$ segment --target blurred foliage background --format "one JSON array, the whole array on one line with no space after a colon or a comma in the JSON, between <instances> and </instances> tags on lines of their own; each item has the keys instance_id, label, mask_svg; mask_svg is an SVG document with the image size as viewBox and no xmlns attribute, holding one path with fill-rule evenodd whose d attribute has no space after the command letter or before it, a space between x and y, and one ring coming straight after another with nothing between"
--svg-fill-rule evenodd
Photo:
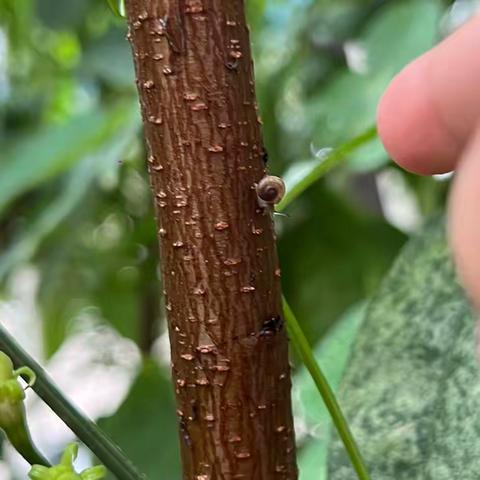
<instances>
[{"instance_id":1,"label":"blurred foliage background","mask_svg":"<svg viewBox=\"0 0 480 480\"><path fill-rule=\"evenodd\" d=\"M45 364L62 388L86 411L102 425L151 478L180 479L176 423L170 385L165 321L158 295L161 290L156 237L130 50L125 37L125 22L112 14L105 0L1 0L0 13L0 320ZM297 179L309 165L319 161L326 151L374 125L377 100L393 75L413 58L433 45L466 17L477 2L428 0L247 0L255 58L258 93L271 172ZM342 165L296 200L278 224L284 291L336 385L348 355L351 334L358 326L362 303L371 296L409 235L434 213L443 210L449 177L419 178L400 170L390 161L377 139L354 152ZM301 455L315 444L314 466L327 456L323 433L324 412L311 418L311 405L321 405L305 385L305 372L295 372L295 414ZM29 412L34 437L48 456L57 456L71 435L31 394ZM0 478L25 478L25 466L7 444L3 446ZM305 463L301 479L324 478ZM91 460L85 450L78 461L86 466ZM336 341L324 341L335 333Z\"/></svg>"}]
</instances>

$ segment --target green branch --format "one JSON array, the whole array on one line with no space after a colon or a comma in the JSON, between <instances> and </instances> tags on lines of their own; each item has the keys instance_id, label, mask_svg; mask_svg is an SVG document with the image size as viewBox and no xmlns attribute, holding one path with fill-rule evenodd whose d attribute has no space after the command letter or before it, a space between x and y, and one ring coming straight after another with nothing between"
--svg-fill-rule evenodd
<instances>
[{"instance_id":1,"label":"green branch","mask_svg":"<svg viewBox=\"0 0 480 480\"><path fill-rule=\"evenodd\" d=\"M275 210L279 212L283 211L289 204L328 172L347 158L347 156L360 147L372 141L377 135L376 127L370 127L366 131L343 144L331 151L314 169L291 188L286 194L282 201L277 205Z\"/></svg>"},{"instance_id":2,"label":"green branch","mask_svg":"<svg viewBox=\"0 0 480 480\"><path fill-rule=\"evenodd\" d=\"M369 475L357 445L346 420L331 388L326 378L317 362L306 337L285 298L283 298L283 306L286 323L290 338L294 346L297 350L316 385L330 414L339 435L342 440L353 467L357 474L359 480L369 480Z\"/></svg>"},{"instance_id":3,"label":"green branch","mask_svg":"<svg viewBox=\"0 0 480 480\"><path fill-rule=\"evenodd\" d=\"M145 480L145 476L139 473L130 461L113 441L92 421L87 418L75 407L69 402L43 369L13 338L1 324L0 327L0 350L10 357L16 368L25 366L31 369L36 375L36 381L32 388L39 396L78 437L115 476L119 480Z\"/></svg>"}]
</instances>

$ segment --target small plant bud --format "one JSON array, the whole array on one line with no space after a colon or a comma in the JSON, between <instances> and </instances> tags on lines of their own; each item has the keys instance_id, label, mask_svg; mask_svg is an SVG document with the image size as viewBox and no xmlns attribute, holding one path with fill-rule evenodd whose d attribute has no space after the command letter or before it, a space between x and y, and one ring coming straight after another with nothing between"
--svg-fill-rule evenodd
<instances>
[{"instance_id":1,"label":"small plant bud","mask_svg":"<svg viewBox=\"0 0 480 480\"><path fill-rule=\"evenodd\" d=\"M32 480L102 480L106 475L106 469L104 466L100 465L89 468L78 474L74 471L73 463L77 456L78 452L78 445L74 443L67 446L62 456L60 463L52 467L47 467L39 465L33 465L28 477Z\"/></svg>"}]
</instances>

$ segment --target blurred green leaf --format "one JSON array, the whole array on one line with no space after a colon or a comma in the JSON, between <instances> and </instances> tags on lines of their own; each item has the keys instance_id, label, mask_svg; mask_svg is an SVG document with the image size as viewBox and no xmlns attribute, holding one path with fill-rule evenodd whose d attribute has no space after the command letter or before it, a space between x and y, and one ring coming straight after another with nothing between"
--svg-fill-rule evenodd
<instances>
[{"instance_id":1,"label":"blurred green leaf","mask_svg":"<svg viewBox=\"0 0 480 480\"><path fill-rule=\"evenodd\" d=\"M432 0L411 0L399 2L390 2L379 11L371 20L362 35L351 44L351 50L356 49L358 57L365 56L365 72L354 72L347 69L337 75L323 88L309 100L307 107L307 117L312 127L311 136L316 147L321 147L339 143L364 130L374 121L377 104L384 90L393 76L411 60L431 47L436 39L441 7L439 2ZM356 169L365 170L372 167L376 168L387 160L388 156L383 150L378 140L374 151L371 147L353 160L352 164ZM357 62L362 63L361 57Z\"/></svg>"},{"instance_id":2,"label":"blurred green leaf","mask_svg":"<svg viewBox=\"0 0 480 480\"><path fill-rule=\"evenodd\" d=\"M85 46L84 59L81 67L81 71L88 76L97 76L106 83L115 87L135 91L135 80L133 62L131 56L131 50L128 43L125 39L125 32L124 28L112 28L99 38L96 38ZM104 60L108 58L108 63Z\"/></svg>"},{"instance_id":3,"label":"blurred green leaf","mask_svg":"<svg viewBox=\"0 0 480 480\"><path fill-rule=\"evenodd\" d=\"M298 464L302 480L327 480L327 456L332 422L329 414L308 371L303 365L293 378L293 405L297 432L300 431L303 437L301 441L302 447L299 452ZM328 380L330 386L335 393L338 388L351 351L351 347L363 319L365 308L358 306L348 310L315 349L315 357Z\"/></svg>"},{"instance_id":4,"label":"blurred green leaf","mask_svg":"<svg viewBox=\"0 0 480 480\"><path fill-rule=\"evenodd\" d=\"M52 202L34 219L28 222L27 230L18 237L12 241L11 247L0 253L0 280L14 267L19 264L30 260L45 237L49 234L63 221L70 215L72 211L87 194L93 182L105 169L114 167L114 163L120 159L123 152L129 148L139 128L139 118L136 109L132 108L123 112L116 109L111 113L116 117L110 119L116 123L122 119L124 125L117 125L117 129L110 131L110 135L104 139L103 145L98 145L96 150L84 158L78 163L65 180L63 188Z\"/></svg>"},{"instance_id":5,"label":"blurred green leaf","mask_svg":"<svg viewBox=\"0 0 480 480\"><path fill-rule=\"evenodd\" d=\"M126 400L117 412L112 417L101 419L98 423L119 445L128 457L151 479L163 478L172 480L181 478L179 446L179 440L172 392L170 382L152 361L147 361L135 382Z\"/></svg>"},{"instance_id":6,"label":"blurred green leaf","mask_svg":"<svg viewBox=\"0 0 480 480\"><path fill-rule=\"evenodd\" d=\"M408 244L372 301L356 342L346 375L341 388L341 400L374 478L385 480L420 479L450 480L456 478L467 480L477 479L480 466L478 458L480 410L480 384L478 363L475 358L474 323L469 305L455 277L454 268L446 242L444 220L437 220L426 227L422 233ZM351 470L341 444L337 440L333 446L329 470L331 480L352 479Z\"/></svg>"},{"instance_id":7,"label":"blurred green leaf","mask_svg":"<svg viewBox=\"0 0 480 480\"><path fill-rule=\"evenodd\" d=\"M35 3L37 16L44 24L50 28L61 30L62 29L72 29L81 24L88 10L89 2L85 0L69 0L66 2L59 2L56 0L36 0Z\"/></svg>"},{"instance_id":8,"label":"blurred green leaf","mask_svg":"<svg viewBox=\"0 0 480 480\"><path fill-rule=\"evenodd\" d=\"M405 239L404 235L381 219L358 213L343 199L322 184L315 184L290 206L289 218L282 219L280 227L279 252L282 269L282 281L284 292L297 316L302 319L302 325L309 341L314 344L349 306L367 297L373 292L398 252Z\"/></svg>"},{"instance_id":9,"label":"blurred green leaf","mask_svg":"<svg viewBox=\"0 0 480 480\"><path fill-rule=\"evenodd\" d=\"M46 355L53 354L67 335L82 321L82 312L93 311L96 320L110 324L122 335L140 343L143 333L144 322L158 320L160 303L158 292L162 290L157 274L158 257L153 214L134 224L130 218L119 212L107 214L103 222L98 220L92 225L90 216L78 212L76 220L77 229L73 229L69 221L57 235L49 250L44 252L38 263L42 273L42 282L39 298L43 321ZM99 245L102 241L102 230L106 230L107 238L113 232L117 236L104 246ZM99 210L95 203L90 203L88 207ZM83 235L78 235L79 229Z\"/></svg>"},{"instance_id":10,"label":"blurred green leaf","mask_svg":"<svg viewBox=\"0 0 480 480\"><path fill-rule=\"evenodd\" d=\"M262 23L266 4L266 0L246 0L247 19L249 24L252 29L254 37L259 31Z\"/></svg>"},{"instance_id":11,"label":"blurred green leaf","mask_svg":"<svg viewBox=\"0 0 480 480\"><path fill-rule=\"evenodd\" d=\"M61 125L44 128L35 133L15 139L0 155L0 215L15 198L31 189L64 172L84 158L101 148L131 117L132 104L117 106L108 111L97 110L81 116L76 117Z\"/></svg>"}]
</instances>

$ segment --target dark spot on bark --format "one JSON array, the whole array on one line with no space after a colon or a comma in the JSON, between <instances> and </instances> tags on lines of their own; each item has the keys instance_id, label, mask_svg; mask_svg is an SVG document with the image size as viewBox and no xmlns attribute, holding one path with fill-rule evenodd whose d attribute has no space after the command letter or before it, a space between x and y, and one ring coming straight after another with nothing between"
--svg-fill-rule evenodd
<instances>
[{"instance_id":1,"label":"dark spot on bark","mask_svg":"<svg viewBox=\"0 0 480 480\"><path fill-rule=\"evenodd\" d=\"M259 333L259 337L272 336L279 332L283 327L283 322L284 324L283 318L279 315L272 315L263 322L262 328Z\"/></svg>"}]
</instances>

